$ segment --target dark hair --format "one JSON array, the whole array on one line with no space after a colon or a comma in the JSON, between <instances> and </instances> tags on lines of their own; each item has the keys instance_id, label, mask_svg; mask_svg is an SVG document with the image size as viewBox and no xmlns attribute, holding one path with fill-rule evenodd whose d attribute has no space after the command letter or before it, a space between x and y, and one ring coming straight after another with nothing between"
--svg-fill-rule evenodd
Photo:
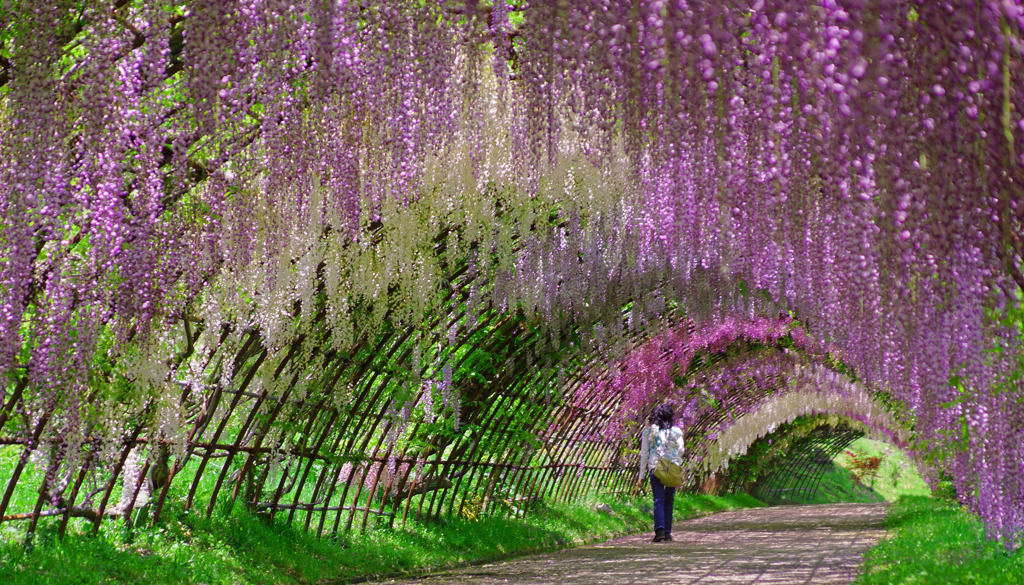
<instances>
[{"instance_id":1,"label":"dark hair","mask_svg":"<svg viewBox=\"0 0 1024 585\"><path fill-rule=\"evenodd\" d=\"M656 407L652 412L650 420L651 424L657 425L660 429L668 429L674 425L674 414L673 407L668 404L663 404Z\"/></svg>"}]
</instances>

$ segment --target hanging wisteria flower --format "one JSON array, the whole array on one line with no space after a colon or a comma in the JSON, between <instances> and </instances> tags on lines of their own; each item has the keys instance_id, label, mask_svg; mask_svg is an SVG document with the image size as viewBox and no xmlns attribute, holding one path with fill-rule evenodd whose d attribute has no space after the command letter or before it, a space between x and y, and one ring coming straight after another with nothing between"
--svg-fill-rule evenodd
<instances>
[{"instance_id":1,"label":"hanging wisteria flower","mask_svg":"<svg viewBox=\"0 0 1024 585\"><path fill-rule=\"evenodd\" d=\"M1007 542L1024 532L1024 386L1004 373L1019 367L1020 335L1004 318L1020 308L1024 274L1024 11L1019 2L980 0L968 10L954 3L767 0L608 2L473 2L206 0L191 3L9 0L0 7L0 367L0 432L68 442L73 452L90 437L124 438L131 419L184 455L202 400L216 407L206 385L288 403L314 401L367 371L399 367L378 356L344 363L390 330L415 331L423 362L443 364L438 381L407 387L387 373L351 390L393 410L395 442L420 403L428 416L451 415L458 430L464 405L460 344L510 315L521 316L538 345L534 363L583 368L581 386L560 388L568 401L618 399L633 414L674 384L677 366L736 342L791 345L910 409L920 448L941 456L966 502ZM773 385L794 375L793 358L780 355L691 376L710 394Z\"/></svg>"}]
</instances>

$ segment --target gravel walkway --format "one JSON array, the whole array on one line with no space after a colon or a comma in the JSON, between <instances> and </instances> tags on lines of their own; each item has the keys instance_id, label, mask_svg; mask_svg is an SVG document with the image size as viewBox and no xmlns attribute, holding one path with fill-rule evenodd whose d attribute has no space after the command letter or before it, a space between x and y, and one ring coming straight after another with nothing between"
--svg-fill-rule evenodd
<instances>
[{"instance_id":1,"label":"gravel walkway","mask_svg":"<svg viewBox=\"0 0 1024 585\"><path fill-rule=\"evenodd\" d=\"M674 524L672 542L653 544L648 534L623 537L602 543L480 566L475 566L413 580L385 582L425 585L460 584L612 585L641 584L829 584L850 583L855 577L864 552L887 534L884 525L888 504L835 504L810 506L785 506L732 511Z\"/></svg>"}]
</instances>

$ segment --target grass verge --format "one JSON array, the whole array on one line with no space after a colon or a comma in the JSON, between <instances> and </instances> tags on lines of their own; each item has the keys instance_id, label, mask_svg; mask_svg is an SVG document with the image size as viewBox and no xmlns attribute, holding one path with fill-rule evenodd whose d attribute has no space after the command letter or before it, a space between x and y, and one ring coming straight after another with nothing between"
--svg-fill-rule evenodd
<instances>
[{"instance_id":1,"label":"grass verge","mask_svg":"<svg viewBox=\"0 0 1024 585\"><path fill-rule=\"evenodd\" d=\"M437 524L413 524L397 529L375 528L361 534L345 534L335 539L321 538L281 522L269 524L236 506L233 512L211 516L171 512L159 526L138 530L129 541L118 522L107 522L99 536L93 538L81 532L69 533L62 542L56 540L42 523L35 548L26 551L20 541L0 543L0 571L6 584L179 583L230 584L265 583L321 584L354 582L394 575L411 575L586 543L651 529L649 497L609 498L580 500L574 504L544 506L523 519L488 517L475 521L458 520ZM675 518L679 520L729 509L762 506L761 502L747 495L726 496L676 495Z\"/></svg>"},{"instance_id":2,"label":"grass verge","mask_svg":"<svg viewBox=\"0 0 1024 585\"><path fill-rule=\"evenodd\" d=\"M940 583L951 584L1004 585L1014 583L1024 583L1024 552L1009 553L1001 543L987 540L982 521L956 504L942 499L910 496L900 499L890 510L886 525L895 536L878 544L866 553L861 574L855 583L859 585L889 584L896 583L907 585Z\"/></svg>"}]
</instances>

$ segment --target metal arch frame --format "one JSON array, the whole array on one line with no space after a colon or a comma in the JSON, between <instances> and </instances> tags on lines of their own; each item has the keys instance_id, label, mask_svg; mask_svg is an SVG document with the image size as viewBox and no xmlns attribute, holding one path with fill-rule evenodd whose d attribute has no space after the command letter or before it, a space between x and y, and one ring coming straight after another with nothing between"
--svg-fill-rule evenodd
<instances>
[{"instance_id":1,"label":"metal arch frame","mask_svg":"<svg viewBox=\"0 0 1024 585\"><path fill-rule=\"evenodd\" d=\"M722 422L735 414L753 411L757 404L772 396L786 393L785 383L790 377L785 373L780 373L778 379L756 384L753 378L746 380L744 384L735 387L725 397L724 401L717 408L704 410L686 430L686 439L689 445L697 445L696 449L687 448L690 469L695 470L701 468L694 460L700 457L700 445L706 441L706 433L713 429L724 430ZM752 358L758 358L768 352L780 351L777 347L770 345L758 348L754 351L743 351L737 356L730 357L726 354L738 343L745 344L746 340L740 339L725 347L712 351L705 356L706 363L701 364L702 370L724 367L734 367ZM700 483L700 478L695 475L691 479L691 488ZM672 391L668 390L661 398L672 400ZM841 450L848 442L834 448ZM822 361L812 359L809 363L818 363ZM665 355L665 360L670 360L673 356ZM652 335L647 339L655 339L657 335ZM888 429L893 432L898 429Z\"/></svg>"},{"instance_id":2,"label":"metal arch frame","mask_svg":"<svg viewBox=\"0 0 1024 585\"><path fill-rule=\"evenodd\" d=\"M774 496L780 492L804 492L811 499L816 495L825 472L829 467L818 459L824 456L830 464L832 459L853 442L864 435L863 431L853 429L847 426L835 427L824 425L817 428L813 433L794 444L772 473L764 476L755 484L752 494L765 501L776 501L780 499Z\"/></svg>"},{"instance_id":3,"label":"metal arch frame","mask_svg":"<svg viewBox=\"0 0 1024 585\"><path fill-rule=\"evenodd\" d=\"M233 386L214 390L215 395L232 394L230 402L219 400L209 411L193 420L185 455L176 461L156 500L153 517L158 518L174 478L199 458L183 505L191 508L214 459L221 459L214 487L207 497L205 512L210 515L227 481L230 501L241 500L253 510L271 516L287 510L287 523L301 520L307 530L317 515L316 533L323 534L329 517L333 515L331 534L356 529L367 529L370 515L397 521L401 501L401 522L406 522L415 504L415 519L450 517L464 506L472 489L481 491L484 502L480 513L514 513L514 507L494 504L498 482L504 481L516 502L569 501L591 492L636 491L635 461L620 461L621 440L602 438L602 432L621 407L625 396L585 387L585 383L610 377L605 363L595 353L584 357L561 384L562 396L575 398L544 403L531 397L555 380L558 372L543 369L547 357L535 354L536 333L522 333L513 314L486 313L469 332L460 324L459 343L448 351L461 352L465 361L473 350L487 351L506 358L504 367L486 384L460 390L475 408L467 410L467 422L479 428L443 445L421 434L422 420L413 420L406 431L434 446L418 453L385 440L395 423L386 414L396 406L390 398L398 372L381 364L407 361L414 343L439 341L451 327L463 322L470 278L457 269L446 304L458 309L442 313L422 330L394 328L372 339L359 338L348 354L322 350L317 344L331 337L320 313L313 320L318 329L286 346L280 359L272 358L255 331L244 332L231 356L212 352L206 359L207 366L231 358ZM140 425L122 446L97 511L74 506L86 479L104 471L89 458L78 470L65 509L43 510L46 486L42 486L32 513L2 517L4 522L29 517L31 530L42 516L62 515L61 535L71 516L88 517L97 530L132 450L141 446L155 447ZM718 409L705 412L687 431L691 440L767 395L763 385L737 385ZM299 375L312 367L321 372L322 385L300 399L291 398ZM536 436L544 447L537 453L514 446L511 428L525 416L529 422L518 430ZM250 383L265 365L274 363L273 378L282 380L276 390L267 385L257 393L246 392ZM731 367L733 358L724 358L726 350L709 352L701 368ZM658 337L660 331L634 331L627 339L628 351ZM343 378L353 387L351 402L342 406L330 400ZM288 462L273 484L265 457L276 453ZM401 471L382 484L384 465L392 458ZM298 444L287 448L289 424L302 429ZM425 478L455 478L448 487L429 486ZM245 454L237 477L227 480L238 454ZM136 497L151 462L146 461L134 487ZM407 489L395 502L389 502L387 489ZM9 479L2 512L18 481ZM421 387L413 393L411 407L425 400ZM494 451L477 448L485 434ZM346 465L352 466L348 478L338 481ZM26 441L0 439L1 443L29 445ZM690 325L669 320L665 327ZM15 412L10 402L0 412ZM36 442L46 419L36 427ZM208 424L218 421L207 439ZM770 346L752 354L778 350ZM411 479L415 468L420 484Z\"/></svg>"}]
</instances>

